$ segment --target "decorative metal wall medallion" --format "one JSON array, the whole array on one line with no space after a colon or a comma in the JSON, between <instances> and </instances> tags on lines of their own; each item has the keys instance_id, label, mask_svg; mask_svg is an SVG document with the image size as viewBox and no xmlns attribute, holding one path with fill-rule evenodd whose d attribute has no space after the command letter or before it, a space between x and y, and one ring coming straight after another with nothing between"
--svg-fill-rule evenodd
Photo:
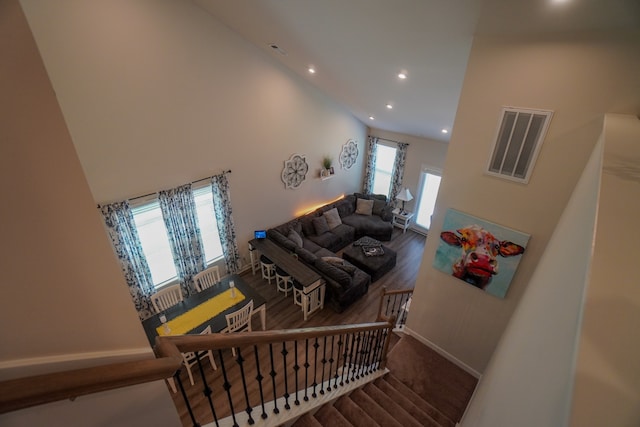
<instances>
[{"instance_id":1,"label":"decorative metal wall medallion","mask_svg":"<svg viewBox=\"0 0 640 427\"><path fill-rule=\"evenodd\" d=\"M339 161L343 169L350 169L355 163L357 159L358 155L358 150L357 143L353 140L348 140L343 146L340 154Z\"/></svg>"},{"instance_id":2,"label":"decorative metal wall medallion","mask_svg":"<svg viewBox=\"0 0 640 427\"><path fill-rule=\"evenodd\" d=\"M285 161L281 177L285 185L285 188L290 188L294 189L298 188L305 179L309 168L306 159L303 155L293 154L290 159Z\"/></svg>"}]
</instances>

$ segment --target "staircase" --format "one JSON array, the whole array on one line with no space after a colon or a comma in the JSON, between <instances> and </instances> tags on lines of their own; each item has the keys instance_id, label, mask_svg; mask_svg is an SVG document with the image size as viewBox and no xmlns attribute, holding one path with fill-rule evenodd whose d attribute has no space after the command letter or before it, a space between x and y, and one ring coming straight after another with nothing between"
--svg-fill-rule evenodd
<instances>
[{"instance_id":1,"label":"staircase","mask_svg":"<svg viewBox=\"0 0 640 427\"><path fill-rule=\"evenodd\" d=\"M334 427L351 426L394 426L403 427L407 426L454 427L461 417L475 387L477 380L473 377L412 338L405 335L394 347L389 354L389 373L364 386L321 407L317 411L308 413L298 419L291 427L330 426Z\"/></svg>"},{"instance_id":2,"label":"staircase","mask_svg":"<svg viewBox=\"0 0 640 427\"><path fill-rule=\"evenodd\" d=\"M456 423L419 396L389 372L384 376L351 393L341 397L334 402L323 406L315 414L308 413L294 422L293 427L333 426L337 427L348 426L388 426L407 427L411 426L448 427L454 427Z\"/></svg>"}]
</instances>

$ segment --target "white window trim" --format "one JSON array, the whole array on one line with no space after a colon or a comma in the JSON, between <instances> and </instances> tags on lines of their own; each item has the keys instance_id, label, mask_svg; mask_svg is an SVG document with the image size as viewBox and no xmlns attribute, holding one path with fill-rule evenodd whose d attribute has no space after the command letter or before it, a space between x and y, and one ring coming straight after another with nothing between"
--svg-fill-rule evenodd
<instances>
[{"instance_id":1,"label":"white window trim","mask_svg":"<svg viewBox=\"0 0 640 427\"><path fill-rule=\"evenodd\" d=\"M442 180L442 169L433 166L422 164L420 171L418 187L420 190L423 188L425 176L423 175L426 173L439 176ZM414 220L411 224L409 228L426 236L430 230L420 225ZM417 219L418 208L419 202L422 196L421 191L416 196L417 201L415 207L415 214Z\"/></svg>"}]
</instances>

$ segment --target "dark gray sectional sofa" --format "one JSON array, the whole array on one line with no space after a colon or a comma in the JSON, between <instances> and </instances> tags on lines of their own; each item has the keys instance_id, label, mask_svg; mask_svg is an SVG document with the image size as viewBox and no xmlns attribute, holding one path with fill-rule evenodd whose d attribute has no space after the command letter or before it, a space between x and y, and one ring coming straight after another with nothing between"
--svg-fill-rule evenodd
<instances>
[{"instance_id":1,"label":"dark gray sectional sofa","mask_svg":"<svg viewBox=\"0 0 640 427\"><path fill-rule=\"evenodd\" d=\"M368 274L336 256L336 252L363 236L368 236L381 241L387 241L391 239L393 228L391 223L393 207L387 203L386 196L355 193L342 199L268 230L267 237L287 250L297 254L299 259L322 275L327 283L326 303L339 313L367 292L372 279Z\"/></svg>"}]
</instances>

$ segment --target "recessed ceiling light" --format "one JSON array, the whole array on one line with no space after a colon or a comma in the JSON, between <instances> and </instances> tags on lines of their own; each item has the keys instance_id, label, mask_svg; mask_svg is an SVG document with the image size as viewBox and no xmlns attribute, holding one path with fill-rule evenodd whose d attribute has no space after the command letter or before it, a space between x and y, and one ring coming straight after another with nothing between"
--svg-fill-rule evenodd
<instances>
[{"instance_id":1,"label":"recessed ceiling light","mask_svg":"<svg viewBox=\"0 0 640 427\"><path fill-rule=\"evenodd\" d=\"M443 129L440 131L444 134L447 134L449 131L447 129Z\"/></svg>"},{"instance_id":2,"label":"recessed ceiling light","mask_svg":"<svg viewBox=\"0 0 640 427\"><path fill-rule=\"evenodd\" d=\"M393 105L389 103L387 105L386 103L386 108L389 109L393 109Z\"/></svg>"},{"instance_id":3,"label":"recessed ceiling light","mask_svg":"<svg viewBox=\"0 0 640 427\"><path fill-rule=\"evenodd\" d=\"M405 71L401 71L398 75L398 78L402 80L406 79L407 77L407 73Z\"/></svg>"},{"instance_id":4,"label":"recessed ceiling light","mask_svg":"<svg viewBox=\"0 0 640 427\"><path fill-rule=\"evenodd\" d=\"M370 121L371 120L375 120L375 117L373 116L369 116Z\"/></svg>"},{"instance_id":5,"label":"recessed ceiling light","mask_svg":"<svg viewBox=\"0 0 640 427\"><path fill-rule=\"evenodd\" d=\"M315 67L311 66L309 66L308 71L311 74L315 74L316 70L315 71Z\"/></svg>"}]
</instances>

